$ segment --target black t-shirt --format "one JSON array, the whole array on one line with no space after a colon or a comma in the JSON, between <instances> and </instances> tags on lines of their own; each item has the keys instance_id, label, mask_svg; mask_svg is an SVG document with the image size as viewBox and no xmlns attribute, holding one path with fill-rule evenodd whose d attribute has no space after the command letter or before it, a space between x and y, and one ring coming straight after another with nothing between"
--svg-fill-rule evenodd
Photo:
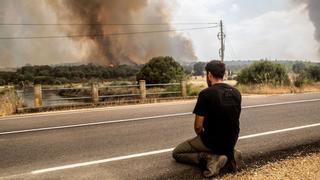
<instances>
[{"instance_id":1,"label":"black t-shirt","mask_svg":"<svg viewBox=\"0 0 320 180\"><path fill-rule=\"evenodd\" d=\"M200 135L201 139L205 145L215 153L218 154L233 154L233 150L238 138L239 132L240 130L239 125L239 121L241 110L241 102L242 98L240 92L236 89L229 85L224 83L219 83L212 86L201 91L198 97L198 99L195 107L193 113L200 116L204 116L204 125L203 123L204 131Z\"/></svg>"}]
</instances>

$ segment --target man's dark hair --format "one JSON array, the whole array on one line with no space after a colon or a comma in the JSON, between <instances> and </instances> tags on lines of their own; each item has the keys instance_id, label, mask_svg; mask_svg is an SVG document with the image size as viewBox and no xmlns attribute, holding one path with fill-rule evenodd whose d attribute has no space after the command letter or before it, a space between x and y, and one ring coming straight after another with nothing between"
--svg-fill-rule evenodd
<instances>
[{"instance_id":1,"label":"man's dark hair","mask_svg":"<svg viewBox=\"0 0 320 180\"><path fill-rule=\"evenodd\" d=\"M207 64L205 68L206 71L211 73L214 77L219 79L223 79L225 73L226 67L225 69L225 64L222 62L217 60L213 60L208 63Z\"/></svg>"}]
</instances>

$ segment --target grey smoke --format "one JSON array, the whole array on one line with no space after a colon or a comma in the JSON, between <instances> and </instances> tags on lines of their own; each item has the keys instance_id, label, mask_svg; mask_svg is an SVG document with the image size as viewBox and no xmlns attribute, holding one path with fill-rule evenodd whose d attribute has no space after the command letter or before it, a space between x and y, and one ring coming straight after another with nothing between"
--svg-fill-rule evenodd
<instances>
[{"instance_id":1,"label":"grey smoke","mask_svg":"<svg viewBox=\"0 0 320 180\"><path fill-rule=\"evenodd\" d=\"M47 64L68 63L82 60L76 56L79 47L69 39L41 39L39 40L0 40L0 67L11 67L24 65L28 63L35 64ZM44 0L0 0L0 23L41 23L56 22L56 16ZM55 27L9 26L0 26L0 37L29 36L63 35L64 35L60 30Z\"/></svg>"},{"instance_id":2,"label":"grey smoke","mask_svg":"<svg viewBox=\"0 0 320 180\"><path fill-rule=\"evenodd\" d=\"M306 4L306 7L308 11L310 20L311 20L315 28L315 31L314 36L316 40L320 43L320 0L293 0L297 3L301 3ZM320 55L320 48L319 46L318 52Z\"/></svg>"},{"instance_id":3,"label":"grey smoke","mask_svg":"<svg viewBox=\"0 0 320 180\"><path fill-rule=\"evenodd\" d=\"M58 21L62 23L72 22L88 24L95 24L90 26L82 26L62 27L62 31L68 34L103 34L124 33L129 32L172 29L170 26L171 16L170 11L162 0L89 0L57 0L55 1L48 1L53 8L57 13ZM192 61L197 59L191 41L180 34L174 33L161 33L157 34L143 34L131 36L111 37L108 36L96 37L72 38L76 42L87 45L87 56L91 62L108 65L113 64L129 63L138 64L144 63L154 56L169 55L181 61ZM127 24L144 23L162 23L168 25L160 26L105 26L104 23L123 23Z\"/></svg>"},{"instance_id":4,"label":"grey smoke","mask_svg":"<svg viewBox=\"0 0 320 180\"><path fill-rule=\"evenodd\" d=\"M33 26L0 26L0 37L29 36L41 36L81 34L103 34L154 30L165 29L170 29L171 16L169 7L161 0L0 0L0 23L94 23L99 25L92 26L43 26L39 27ZM23 40L0 40L0 66L4 67L9 66L21 66L27 63L36 64L48 64L80 62L91 62L105 65L116 64L139 64L147 62L151 57L165 55L172 56L179 61L193 61L197 59L191 41L185 37L178 33L161 33L157 34L147 34L131 36L111 37L102 37L98 38L94 37L51 39ZM136 27L131 26L121 27L111 27L100 25L100 23L150 23L164 23L169 25L164 26Z\"/></svg>"}]
</instances>

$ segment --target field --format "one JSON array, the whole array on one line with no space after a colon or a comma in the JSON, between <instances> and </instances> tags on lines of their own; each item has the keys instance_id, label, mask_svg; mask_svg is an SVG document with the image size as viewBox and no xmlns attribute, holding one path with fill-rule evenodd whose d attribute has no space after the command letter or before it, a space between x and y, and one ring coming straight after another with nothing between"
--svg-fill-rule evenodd
<instances>
[{"instance_id":1,"label":"field","mask_svg":"<svg viewBox=\"0 0 320 180\"><path fill-rule=\"evenodd\" d=\"M241 93L245 95L258 94L282 94L295 93L316 92L320 92L320 83L316 83L304 85L303 87L299 88L292 86L283 86L263 85L241 85L237 84L237 81L233 80L226 80L225 83L226 83L237 88ZM188 81L188 85L189 95L196 95L203 89L207 87L207 85L205 77L198 76L194 76Z\"/></svg>"}]
</instances>

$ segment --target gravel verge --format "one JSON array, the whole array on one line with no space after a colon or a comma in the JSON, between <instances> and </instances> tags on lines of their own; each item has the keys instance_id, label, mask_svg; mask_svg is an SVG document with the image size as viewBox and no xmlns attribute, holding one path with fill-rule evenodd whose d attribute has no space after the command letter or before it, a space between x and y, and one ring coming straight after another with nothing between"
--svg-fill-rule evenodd
<instances>
[{"instance_id":1,"label":"gravel verge","mask_svg":"<svg viewBox=\"0 0 320 180\"><path fill-rule=\"evenodd\" d=\"M315 142L308 145L303 145L280 151L271 152L264 155L260 157L256 157L251 159L246 160L247 168L239 172L231 174L226 174L219 179L228 180L235 179L244 180L281 179L296 180L305 179L316 180L320 180L320 142Z\"/></svg>"},{"instance_id":2,"label":"gravel verge","mask_svg":"<svg viewBox=\"0 0 320 180\"><path fill-rule=\"evenodd\" d=\"M279 179L286 180L284 179L292 180L296 179L299 180L301 179L320 180L320 153L309 153L308 155L302 156L297 155L290 157L287 159L274 162L261 166L262 167L251 168L235 174L228 174L221 178L223 179L228 180L238 179L236 180L254 180L275 179Z\"/></svg>"}]
</instances>

